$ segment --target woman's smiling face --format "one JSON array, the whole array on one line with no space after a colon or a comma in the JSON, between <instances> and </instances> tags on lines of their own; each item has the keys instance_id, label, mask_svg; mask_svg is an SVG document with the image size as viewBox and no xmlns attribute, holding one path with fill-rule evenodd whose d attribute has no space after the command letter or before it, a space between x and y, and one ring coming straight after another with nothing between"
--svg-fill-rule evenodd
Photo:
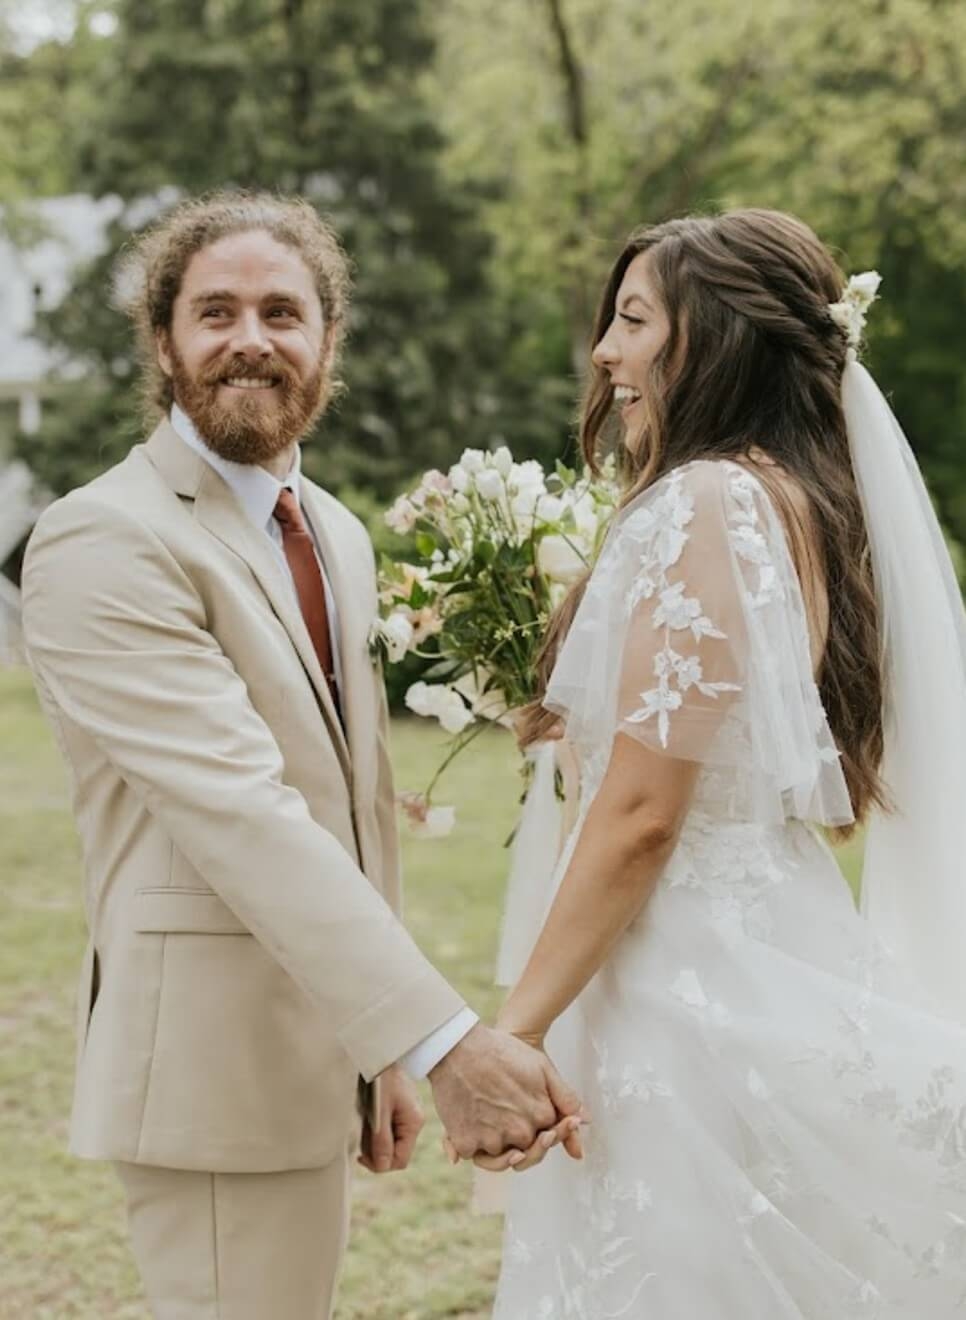
<instances>
[{"instance_id":1,"label":"woman's smiling face","mask_svg":"<svg viewBox=\"0 0 966 1320\"><path fill-rule=\"evenodd\" d=\"M613 319L592 352L593 364L608 372L625 429L624 442L636 448L635 438L640 434L644 421L643 397L648 389L651 365L667 341L670 331L670 322L661 300L650 268L648 252L642 252L633 259L627 268L617 294Z\"/></svg>"}]
</instances>

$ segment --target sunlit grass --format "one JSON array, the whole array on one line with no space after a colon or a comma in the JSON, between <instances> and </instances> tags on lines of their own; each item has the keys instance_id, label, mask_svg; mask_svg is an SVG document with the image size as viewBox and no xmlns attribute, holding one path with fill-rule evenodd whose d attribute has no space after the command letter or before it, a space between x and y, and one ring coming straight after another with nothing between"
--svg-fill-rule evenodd
<instances>
[{"instance_id":1,"label":"sunlit grass","mask_svg":"<svg viewBox=\"0 0 966 1320\"><path fill-rule=\"evenodd\" d=\"M64 1153L73 1063L73 991L83 942L79 859L59 756L40 717L26 673L0 671L0 1116L0 1320L149 1320L127 1250L120 1196L111 1169L73 1160ZM439 1150L439 1127L432 1117L409 1173L380 1179L361 1174L356 1182L352 1238L338 1313L339 1320L478 1320L488 1315L498 1264L500 1221L470 1214L468 1168L450 1169ZM493 730L448 771L438 797L458 805L458 830L447 840L404 839L408 924L430 957L483 1015L492 1015L498 1003L492 976L507 858L502 845L515 817L520 788L514 751L508 735ZM444 736L423 722L399 721L394 730L394 757L400 787L421 788L438 762ZM854 880L859 864L858 844L848 850L847 869Z\"/></svg>"}]
</instances>

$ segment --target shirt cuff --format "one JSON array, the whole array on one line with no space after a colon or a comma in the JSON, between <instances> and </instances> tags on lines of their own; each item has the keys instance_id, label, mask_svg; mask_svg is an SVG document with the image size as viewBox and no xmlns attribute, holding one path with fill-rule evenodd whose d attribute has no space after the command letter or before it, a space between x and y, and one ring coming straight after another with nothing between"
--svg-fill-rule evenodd
<instances>
[{"instance_id":1,"label":"shirt cuff","mask_svg":"<svg viewBox=\"0 0 966 1320\"><path fill-rule=\"evenodd\" d=\"M478 1017L469 1007L465 1007L402 1056L398 1062L413 1080L421 1080L460 1042L479 1021Z\"/></svg>"}]
</instances>

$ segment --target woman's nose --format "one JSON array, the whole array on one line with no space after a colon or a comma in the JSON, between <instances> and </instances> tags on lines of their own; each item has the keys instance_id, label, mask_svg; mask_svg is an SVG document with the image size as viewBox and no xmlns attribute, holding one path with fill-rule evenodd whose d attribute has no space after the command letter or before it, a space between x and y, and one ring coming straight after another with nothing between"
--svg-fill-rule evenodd
<instances>
[{"instance_id":1,"label":"woman's nose","mask_svg":"<svg viewBox=\"0 0 966 1320\"><path fill-rule=\"evenodd\" d=\"M591 355L592 360L595 365L602 368L611 368L620 358L609 329L595 346Z\"/></svg>"}]
</instances>

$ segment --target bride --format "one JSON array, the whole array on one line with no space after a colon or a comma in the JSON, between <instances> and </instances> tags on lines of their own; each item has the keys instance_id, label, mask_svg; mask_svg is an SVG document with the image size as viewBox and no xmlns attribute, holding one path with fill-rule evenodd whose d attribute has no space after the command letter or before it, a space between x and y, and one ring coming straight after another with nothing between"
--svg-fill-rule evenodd
<instances>
[{"instance_id":1,"label":"bride","mask_svg":"<svg viewBox=\"0 0 966 1320\"><path fill-rule=\"evenodd\" d=\"M501 1016L501 1026L547 1049L584 1099L592 1120L585 1132L560 1131L572 1152L584 1140L582 1162L552 1156L511 1185L497 1320L852 1320L944 1320L966 1313L966 637L961 599L919 472L887 404L855 354L879 277L871 273L848 282L808 227L780 213L752 210L669 222L634 234L610 273L599 316L581 440L593 464L607 418L620 409L627 494L594 570L550 624L542 699L526 712L522 740L529 745L561 734L580 767L578 809L543 905L544 921ZM823 835L847 840L861 823L868 826L861 917Z\"/></svg>"}]
</instances>

